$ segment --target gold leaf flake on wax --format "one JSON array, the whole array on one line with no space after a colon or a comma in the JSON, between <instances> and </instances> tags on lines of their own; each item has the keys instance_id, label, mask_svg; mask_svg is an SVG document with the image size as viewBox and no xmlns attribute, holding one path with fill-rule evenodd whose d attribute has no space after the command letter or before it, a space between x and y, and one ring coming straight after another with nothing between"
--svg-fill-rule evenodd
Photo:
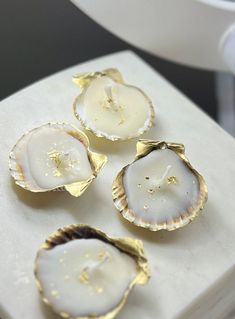
<instances>
[{"instance_id":1,"label":"gold leaf flake on wax","mask_svg":"<svg viewBox=\"0 0 235 319\"><path fill-rule=\"evenodd\" d=\"M79 279L80 283L88 285L86 284L90 284L89 283L90 278L88 273L86 269L83 269L80 275L79 274Z\"/></svg>"},{"instance_id":2,"label":"gold leaf flake on wax","mask_svg":"<svg viewBox=\"0 0 235 319\"><path fill-rule=\"evenodd\" d=\"M167 181L168 185L173 184L177 184L177 180L178 181L176 176L171 176L167 178Z\"/></svg>"},{"instance_id":3,"label":"gold leaf flake on wax","mask_svg":"<svg viewBox=\"0 0 235 319\"><path fill-rule=\"evenodd\" d=\"M61 176L68 171L69 171L72 169L80 163L80 162L77 158L76 160L71 158L68 153L60 152L55 149L52 149L52 150L48 152L48 155L51 161L52 161L56 168L53 168L53 174L55 177L59 177Z\"/></svg>"},{"instance_id":4,"label":"gold leaf flake on wax","mask_svg":"<svg viewBox=\"0 0 235 319\"><path fill-rule=\"evenodd\" d=\"M49 158L53 161L57 169L58 168L59 168L62 162L62 153L58 151L55 149L54 149L48 152L48 154Z\"/></svg>"},{"instance_id":5,"label":"gold leaf flake on wax","mask_svg":"<svg viewBox=\"0 0 235 319\"><path fill-rule=\"evenodd\" d=\"M103 260L107 257L108 253L107 251L103 250L101 250L98 254L98 259L102 261Z\"/></svg>"}]
</instances>

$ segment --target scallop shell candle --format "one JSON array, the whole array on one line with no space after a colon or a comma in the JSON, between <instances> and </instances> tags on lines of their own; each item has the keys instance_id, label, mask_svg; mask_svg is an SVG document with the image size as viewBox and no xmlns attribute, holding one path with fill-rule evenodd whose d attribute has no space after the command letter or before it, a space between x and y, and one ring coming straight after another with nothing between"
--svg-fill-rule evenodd
<instances>
[{"instance_id":1,"label":"scallop shell candle","mask_svg":"<svg viewBox=\"0 0 235 319\"><path fill-rule=\"evenodd\" d=\"M85 128L93 132L97 137L104 137L110 140L124 140L136 137L142 134L152 126L154 115L154 110L150 100L143 91L136 87L125 84L119 71L115 69L108 69L101 72L87 73L78 75L74 77L74 82L81 86L82 92L76 99L74 103L74 114L78 118Z\"/></svg>"},{"instance_id":2,"label":"scallop shell candle","mask_svg":"<svg viewBox=\"0 0 235 319\"><path fill-rule=\"evenodd\" d=\"M195 218L202 209L207 199L207 187L203 178L191 165L185 155L184 147L182 144L170 143L147 140L140 140L137 144L137 154L134 162L124 167L117 176L113 184L113 199L115 205L124 218L138 226L146 228L153 231L164 229L170 231L181 227L187 224Z\"/></svg>"},{"instance_id":3,"label":"scallop shell candle","mask_svg":"<svg viewBox=\"0 0 235 319\"><path fill-rule=\"evenodd\" d=\"M105 155L94 153L89 150L89 143L88 139L84 133L78 130L72 124L58 123L50 123L31 130L23 135L13 148L10 154L9 164L10 172L16 183L27 190L34 192L44 192L54 190L65 189L72 195L77 196L81 195L97 175L108 159Z\"/></svg>"},{"instance_id":4,"label":"scallop shell candle","mask_svg":"<svg viewBox=\"0 0 235 319\"><path fill-rule=\"evenodd\" d=\"M111 238L101 231L90 227L86 225L73 225L60 229L49 237L39 251L36 258L35 265L35 275L37 284L43 300L46 304L50 305L54 312L65 318L75 319L103 318L112 319L121 309L125 303L129 293L135 284L145 284L149 278L149 273L146 258L143 251L143 245L141 241L129 238Z\"/></svg>"}]
</instances>

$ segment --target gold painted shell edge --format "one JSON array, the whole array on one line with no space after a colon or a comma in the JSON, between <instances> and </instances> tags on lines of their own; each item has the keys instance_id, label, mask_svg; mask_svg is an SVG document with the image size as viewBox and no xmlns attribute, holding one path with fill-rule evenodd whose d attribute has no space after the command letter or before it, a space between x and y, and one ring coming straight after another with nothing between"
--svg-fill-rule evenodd
<instances>
[{"instance_id":1,"label":"gold painted shell edge","mask_svg":"<svg viewBox=\"0 0 235 319\"><path fill-rule=\"evenodd\" d=\"M65 190L69 192L72 196L79 197L84 192L93 180L98 174L107 161L107 156L103 154L95 153L89 149L89 142L88 138L85 133L80 130L74 125L69 123L63 122L50 122L45 124L28 131L21 136L14 146L10 152L9 157L9 169L10 173L14 180L16 184L25 189L32 192L36 193L54 191L61 191ZM60 185L54 188L48 189L34 189L29 183L24 175L23 169L19 163L18 163L14 154L15 149L20 141L26 136L39 128L47 125L52 126L62 126L63 128L71 126L71 130L64 130L69 134L83 143L87 150L88 158L92 168L93 173L90 178L84 181L74 182L70 184Z\"/></svg>"},{"instance_id":2,"label":"gold painted shell edge","mask_svg":"<svg viewBox=\"0 0 235 319\"><path fill-rule=\"evenodd\" d=\"M86 123L81 117L77 111L77 103L81 96L82 92L75 98L73 105L73 112L75 116L79 121L84 129L90 132L99 138L104 138L113 141L124 141L133 139L138 137L146 132L153 126L155 117L155 111L152 102L148 96L139 88L132 85L127 85L124 81L121 74L117 69L113 68L109 68L99 72L83 73L73 76L73 82L80 86L82 91L93 79L98 78L103 76L107 76L111 78L116 82L124 85L128 87L135 88L144 95L149 104L150 112L148 125L142 130L138 134L131 136L127 136L126 138L116 137L107 137L107 134L97 133L93 128L89 127Z\"/></svg>"},{"instance_id":3,"label":"gold painted shell edge","mask_svg":"<svg viewBox=\"0 0 235 319\"><path fill-rule=\"evenodd\" d=\"M117 175L113 183L112 189L112 193L114 204L117 209L125 219L137 226L145 228L152 231L156 231L163 230L172 231L179 228L185 226L196 218L200 213L204 207L208 197L208 193L207 186L204 179L202 175L197 172L192 166L188 160L185 155L185 149L183 144L174 143L161 141L149 140L139 140L136 145L137 151L136 156L133 162L122 168L122 169ZM187 166L192 172L196 177L199 183L199 196L197 204L195 207L191 207L187 212L183 212L180 216L171 220L160 223L151 223L147 222L142 219L137 219L134 212L128 207L128 203L123 182L123 178L127 167L139 159L149 154L153 150L162 149L164 148L168 148L174 151Z\"/></svg>"}]
</instances>

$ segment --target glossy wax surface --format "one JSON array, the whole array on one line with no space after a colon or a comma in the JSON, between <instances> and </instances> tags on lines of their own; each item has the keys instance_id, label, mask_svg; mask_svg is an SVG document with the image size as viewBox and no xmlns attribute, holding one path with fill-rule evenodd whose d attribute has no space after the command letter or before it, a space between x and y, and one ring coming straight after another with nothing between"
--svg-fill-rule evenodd
<instances>
[{"instance_id":1,"label":"glossy wax surface","mask_svg":"<svg viewBox=\"0 0 235 319\"><path fill-rule=\"evenodd\" d=\"M129 208L133 210L139 220L141 218L152 223L168 221L185 213L190 208L196 205L199 195L199 185L196 177L183 162L175 152L168 149L154 151L130 165L126 170L124 177L124 187L126 192Z\"/></svg>"},{"instance_id":2,"label":"glossy wax surface","mask_svg":"<svg viewBox=\"0 0 235 319\"><path fill-rule=\"evenodd\" d=\"M92 170L88 158L86 149L82 142L67 133L58 127L51 127L50 125L46 125L32 131L21 140L15 151L16 160L21 166L26 179L36 188L41 189L48 189L74 182L88 179L92 174Z\"/></svg>"},{"instance_id":3,"label":"glossy wax surface","mask_svg":"<svg viewBox=\"0 0 235 319\"><path fill-rule=\"evenodd\" d=\"M76 111L80 116L85 125L98 134L101 134L108 138L126 138L139 135L146 130L150 122L151 112L149 100L140 90L134 87L120 84L115 82L110 78L105 76L93 80L83 92L77 102L76 107Z\"/></svg>"},{"instance_id":4,"label":"glossy wax surface","mask_svg":"<svg viewBox=\"0 0 235 319\"><path fill-rule=\"evenodd\" d=\"M52 249L48 250L42 250L39 255L37 262L37 276L40 281L45 295L55 311L59 313L64 312L69 314L74 317L83 316L94 314L100 315L105 314L117 306L121 300L130 283L135 277L137 273L135 261L126 254L121 252L113 246L97 239L80 239L73 240L65 244L59 245Z\"/></svg>"}]
</instances>

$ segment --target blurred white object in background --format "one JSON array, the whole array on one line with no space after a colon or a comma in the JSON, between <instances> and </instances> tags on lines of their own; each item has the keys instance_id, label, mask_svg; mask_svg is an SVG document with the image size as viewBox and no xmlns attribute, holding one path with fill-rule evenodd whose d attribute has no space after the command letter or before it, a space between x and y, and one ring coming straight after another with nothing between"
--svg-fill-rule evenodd
<instances>
[{"instance_id":1,"label":"blurred white object in background","mask_svg":"<svg viewBox=\"0 0 235 319\"><path fill-rule=\"evenodd\" d=\"M226 32L223 37L221 43L221 51L223 58L224 61L230 70L235 74L235 22L234 24L230 26L230 27Z\"/></svg>"},{"instance_id":2,"label":"blurred white object in background","mask_svg":"<svg viewBox=\"0 0 235 319\"><path fill-rule=\"evenodd\" d=\"M98 23L122 39L133 45L163 58L189 65L214 70L227 70L227 66L220 51L222 39L229 29L235 22L235 2L226 0L137 0L71 0L76 5Z\"/></svg>"},{"instance_id":3,"label":"blurred white object in background","mask_svg":"<svg viewBox=\"0 0 235 319\"><path fill-rule=\"evenodd\" d=\"M235 73L235 0L229 0L138 0L70 0L78 7L98 23L120 38L135 46L160 57L191 66L212 70L223 71L231 71ZM219 114L226 111L222 104L223 98L218 98L219 110ZM223 127L228 130L231 134L235 134L234 132L230 130L231 123L227 126L225 121L223 121ZM235 111L233 111L234 122L235 124ZM220 85L221 79L216 84ZM235 103L232 108L235 109Z\"/></svg>"},{"instance_id":4,"label":"blurred white object in background","mask_svg":"<svg viewBox=\"0 0 235 319\"><path fill-rule=\"evenodd\" d=\"M233 136L235 137L235 80L234 76L227 73L221 72L217 72L215 80L216 88L216 95L218 107L218 121L223 128Z\"/></svg>"}]
</instances>

